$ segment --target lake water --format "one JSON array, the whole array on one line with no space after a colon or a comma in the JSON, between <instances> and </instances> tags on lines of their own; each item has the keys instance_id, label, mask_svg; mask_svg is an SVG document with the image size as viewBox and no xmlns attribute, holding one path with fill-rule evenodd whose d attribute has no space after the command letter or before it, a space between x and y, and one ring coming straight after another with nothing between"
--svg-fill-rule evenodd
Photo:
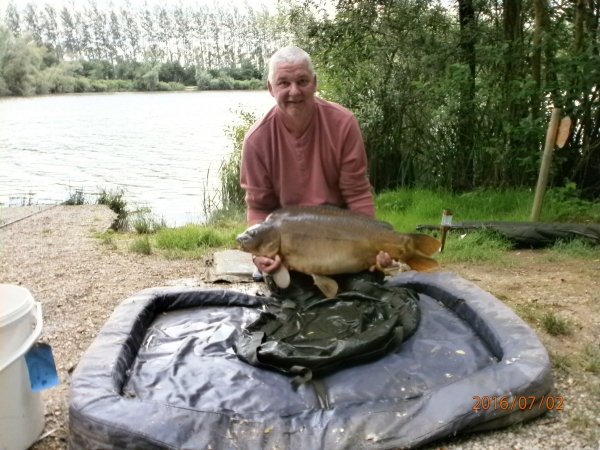
<instances>
[{"instance_id":1,"label":"lake water","mask_svg":"<svg viewBox=\"0 0 600 450\"><path fill-rule=\"evenodd\" d=\"M219 186L218 172L221 163L234 147L225 134L226 127L241 122L236 110L253 111L260 117L274 105L275 101L266 91L196 91L176 92L79 94L0 99L0 204L11 206L26 204L53 204L65 201L77 190L82 190L88 199L95 202L95 194L102 190L123 189L130 209L140 206L148 206L156 216L163 217L170 226L203 221L205 198L214 199Z\"/></svg>"}]
</instances>

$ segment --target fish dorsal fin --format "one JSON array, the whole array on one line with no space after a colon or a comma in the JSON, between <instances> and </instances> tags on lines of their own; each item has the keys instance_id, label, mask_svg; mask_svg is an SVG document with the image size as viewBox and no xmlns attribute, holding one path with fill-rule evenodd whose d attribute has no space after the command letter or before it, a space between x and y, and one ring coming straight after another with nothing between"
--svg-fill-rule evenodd
<instances>
[{"instance_id":1,"label":"fish dorsal fin","mask_svg":"<svg viewBox=\"0 0 600 450\"><path fill-rule=\"evenodd\" d=\"M285 266L281 265L277 271L271 274L273 280L278 287L283 289L287 288L290 284L290 275L288 270Z\"/></svg>"},{"instance_id":2,"label":"fish dorsal fin","mask_svg":"<svg viewBox=\"0 0 600 450\"><path fill-rule=\"evenodd\" d=\"M421 233L410 233L414 243L414 248L416 252L421 253L428 256L432 255L438 251L441 247L441 242L435 238L427 234Z\"/></svg>"},{"instance_id":3,"label":"fish dorsal fin","mask_svg":"<svg viewBox=\"0 0 600 450\"><path fill-rule=\"evenodd\" d=\"M413 270L425 272L435 269L439 266L438 262L434 259L430 257L419 252L415 252L405 263L410 266Z\"/></svg>"},{"instance_id":4,"label":"fish dorsal fin","mask_svg":"<svg viewBox=\"0 0 600 450\"><path fill-rule=\"evenodd\" d=\"M313 274L312 276L317 287L324 293L326 297L330 298L336 296L338 291L338 286L337 282L333 279L329 277L322 275Z\"/></svg>"}]
</instances>

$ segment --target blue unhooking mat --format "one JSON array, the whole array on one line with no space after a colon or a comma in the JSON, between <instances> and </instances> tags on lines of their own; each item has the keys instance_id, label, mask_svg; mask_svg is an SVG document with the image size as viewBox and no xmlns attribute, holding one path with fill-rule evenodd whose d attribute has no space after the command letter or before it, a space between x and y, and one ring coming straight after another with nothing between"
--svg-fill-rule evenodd
<instances>
[{"instance_id":1,"label":"blue unhooking mat","mask_svg":"<svg viewBox=\"0 0 600 450\"><path fill-rule=\"evenodd\" d=\"M233 347L244 327L255 321L267 299L230 291L186 288L156 288L142 291L123 302L114 312L73 373L70 396L70 449L141 449L381 449L412 448L457 432L490 429L504 426L542 414L545 408L494 407L480 408L475 397L505 398L508 404L524 395L540 398L553 390L548 354L532 330L499 300L466 280L449 273L423 274L409 271L392 278L385 285L415 289L419 297L421 320L417 331L392 352L376 360L338 370L319 379L320 394L313 383L291 386L292 375L249 365L237 358Z\"/></svg>"}]
</instances>

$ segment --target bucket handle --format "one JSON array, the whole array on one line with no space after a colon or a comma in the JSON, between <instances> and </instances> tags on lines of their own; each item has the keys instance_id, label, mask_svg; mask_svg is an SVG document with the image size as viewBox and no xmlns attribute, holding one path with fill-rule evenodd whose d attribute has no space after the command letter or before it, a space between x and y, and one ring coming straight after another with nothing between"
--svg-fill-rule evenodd
<instances>
[{"instance_id":1,"label":"bucket handle","mask_svg":"<svg viewBox=\"0 0 600 450\"><path fill-rule=\"evenodd\" d=\"M0 372L13 363L17 359L25 354L33 345L40 335L43 327L42 318L42 310L40 302L35 302L36 310L36 318L37 322L35 328L32 333L26 341L26 342L21 345L16 353L6 361L0 364Z\"/></svg>"}]
</instances>

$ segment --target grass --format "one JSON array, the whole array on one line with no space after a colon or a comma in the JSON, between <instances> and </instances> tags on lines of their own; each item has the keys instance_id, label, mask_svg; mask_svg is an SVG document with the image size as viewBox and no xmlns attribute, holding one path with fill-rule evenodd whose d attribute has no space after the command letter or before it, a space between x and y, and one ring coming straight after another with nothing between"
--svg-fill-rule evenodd
<instances>
[{"instance_id":1,"label":"grass","mask_svg":"<svg viewBox=\"0 0 600 450\"><path fill-rule=\"evenodd\" d=\"M481 190L460 194L421 189L400 189L379 194L374 197L378 218L392 223L397 231L414 232L417 224L440 224L442 209L452 209L454 222L484 220L528 221L534 194L526 190ZM166 227L165 220L152 215L146 208L128 212L123 190L119 189L112 191L102 190L98 197L98 203L107 205L119 215L112 228L119 231L131 230L150 237L134 245L135 251L157 250L167 258L200 258L212 249L237 246L234 239L236 235L245 229L245 208L232 201L226 209L210 209L208 222L204 225L192 224L170 229ZM517 264L508 251L513 247L511 242L493 230L484 229L467 233L451 232L447 234L444 252L435 256L442 262L486 263L493 265ZM560 190L558 195L550 195L541 219L547 221L569 219L570 205L576 205L572 216L579 219L585 206L592 211L585 217L593 217L597 204L576 201ZM549 260L576 258L594 260L600 257L600 248L583 240L560 241L546 253L545 258ZM537 323L546 322L549 330L559 330L561 326L555 316L543 318L539 313L535 319ZM430 233L439 238L440 230L434 230Z\"/></svg>"},{"instance_id":2,"label":"grass","mask_svg":"<svg viewBox=\"0 0 600 450\"><path fill-rule=\"evenodd\" d=\"M443 209L449 209L453 212L452 222L479 220L494 220L517 221L528 220L529 213L533 202L533 195L525 190L506 190L502 191L482 190L460 194L452 194L448 192L422 189L402 189L381 193L375 197L375 202L378 218L392 223L398 231L414 231L417 224L432 224L436 225L440 223Z\"/></svg>"},{"instance_id":3,"label":"grass","mask_svg":"<svg viewBox=\"0 0 600 450\"><path fill-rule=\"evenodd\" d=\"M127 227L132 229L139 234L150 234L155 233L160 230L167 227L166 222L164 218L159 218L151 213L149 209L145 208L128 214L127 223Z\"/></svg>"},{"instance_id":4,"label":"grass","mask_svg":"<svg viewBox=\"0 0 600 450\"><path fill-rule=\"evenodd\" d=\"M124 189L117 189L111 190L101 189L97 199L95 203L109 206L110 209L117 214L117 217L111 226L111 228L117 231L125 229L126 225L126 220L128 213L126 207L127 203L124 197Z\"/></svg>"},{"instance_id":5,"label":"grass","mask_svg":"<svg viewBox=\"0 0 600 450\"><path fill-rule=\"evenodd\" d=\"M150 241L150 237L147 235L142 235L131 242L129 246L130 251L146 255L150 255L152 252L152 246Z\"/></svg>"},{"instance_id":6,"label":"grass","mask_svg":"<svg viewBox=\"0 0 600 450\"><path fill-rule=\"evenodd\" d=\"M594 260L600 258L600 247L593 245L590 241L581 239L574 239L570 240L558 240L549 250L546 260L550 262L557 262L573 258L588 260Z\"/></svg>"},{"instance_id":7,"label":"grass","mask_svg":"<svg viewBox=\"0 0 600 450\"><path fill-rule=\"evenodd\" d=\"M115 250L117 249L117 245L115 241L115 237L116 237L114 230L110 229L103 233L96 233L93 237L100 239L102 244L106 246L111 249Z\"/></svg>"},{"instance_id":8,"label":"grass","mask_svg":"<svg viewBox=\"0 0 600 450\"><path fill-rule=\"evenodd\" d=\"M548 350L551 363L553 369L567 373L571 372L573 367L573 363L571 359L568 355L564 355Z\"/></svg>"},{"instance_id":9,"label":"grass","mask_svg":"<svg viewBox=\"0 0 600 450\"><path fill-rule=\"evenodd\" d=\"M557 315L552 312L549 312L542 315L541 319L541 323L544 330L548 333L552 335L567 335L571 333L571 326L567 320Z\"/></svg>"},{"instance_id":10,"label":"grass","mask_svg":"<svg viewBox=\"0 0 600 450\"><path fill-rule=\"evenodd\" d=\"M168 258L180 258L189 257L196 258L204 255L212 249L219 248L231 248L237 246L235 238L245 227L243 224L236 226L226 227L211 225L205 225L190 224L174 229L163 229L158 231L154 237L154 243L157 248L162 250Z\"/></svg>"},{"instance_id":11,"label":"grass","mask_svg":"<svg viewBox=\"0 0 600 450\"><path fill-rule=\"evenodd\" d=\"M527 322L531 324L536 324L540 323L542 316L543 312L540 311L539 306L534 303L532 304L516 305L514 309L517 315Z\"/></svg>"},{"instance_id":12,"label":"grass","mask_svg":"<svg viewBox=\"0 0 600 450\"><path fill-rule=\"evenodd\" d=\"M587 429L592 423L593 419L586 414L582 413L578 413L570 418L569 424L572 428L581 430L582 429Z\"/></svg>"},{"instance_id":13,"label":"grass","mask_svg":"<svg viewBox=\"0 0 600 450\"><path fill-rule=\"evenodd\" d=\"M392 223L397 231L414 232L418 224L440 225L443 208L452 210L452 223L467 221L494 220L509 221L528 221L533 203L533 193L526 190L481 190L460 194L452 194L447 192L423 189L403 189L381 193L374 198L378 218ZM493 231L485 229L466 233L455 231L447 233L444 252L438 256L441 261L474 263L487 262L498 265L504 265L512 262L506 251L513 247L510 241ZM561 221L596 220L600 222L600 204L579 200L574 197L576 192L563 188L550 190L540 221ZM553 261L571 258L596 259L600 256L600 248L584 240L558 241L545 258ZM441 233L436 230L431 233L439 238Z\"/></svg>"},{"instance_id":14,"label":"grass","mask_svg":"<svg viewBox=\"0 0 600 450\"><path fill-rule=\"evenodd\" d=\"M462 235L454 234L446 238L445 248L443 253L436 256L438 260L448 262L461 262L474 263L487 262L497 265L502 265L513 264L506 251L511 249L512 245L508 240L492 230L484 229L483 230Z\"/></svg>"},{"instance_id":15,"label":"grass","mask_svg":"<svg viewBox=\"0 0 600 450\"><path fill-rule=\"evenodd\" d=\"M583 364L584 370L594 373L600 373L600 347L596 345L590 344L586 344L583 348L582 354L583 360Z\"/></svg>"}]
</instances>

